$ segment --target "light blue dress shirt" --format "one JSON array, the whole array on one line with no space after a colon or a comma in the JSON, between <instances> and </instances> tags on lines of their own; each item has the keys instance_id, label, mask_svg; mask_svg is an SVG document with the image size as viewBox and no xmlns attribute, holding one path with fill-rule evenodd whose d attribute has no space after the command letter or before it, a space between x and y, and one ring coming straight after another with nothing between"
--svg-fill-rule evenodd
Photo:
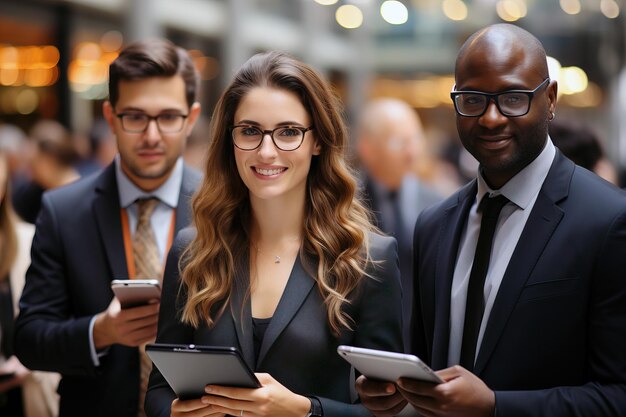
<instances>
[{"instance_id":1,"label":"light blue dress shirt","mask_svg":"<svg viewBox=\"0 0 626 417\"><path fill-rule=\"evenodd\" d=\"M160 261L164 263L169 235L174 218L173 214L178 204L183 174L183 158L178 159L168 179L158 188L149 192L142 190L133 183L122 170L119 153L115 158L116 177L119 195L120 207L127 210L131 239L135 232L138 219L138 212L136 200L145 198L154 197L158 198L160 202L156 207L151 217L151 223L157 243ZM108 350L106 349L101 352L96 352L93 336L93 332L96 316L90 320L89 333L89 341L92 360L96 367L100 365L99 358L106 354Z\"/></svg>"}]
</instances>

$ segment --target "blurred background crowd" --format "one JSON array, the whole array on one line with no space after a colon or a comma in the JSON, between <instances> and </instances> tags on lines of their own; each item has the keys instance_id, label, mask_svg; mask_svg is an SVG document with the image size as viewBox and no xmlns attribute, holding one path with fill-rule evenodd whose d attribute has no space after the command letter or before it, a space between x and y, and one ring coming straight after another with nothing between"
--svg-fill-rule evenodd
<instances>
[{"instance_id":1,"label":"blurred background crowd","mask_svg":"<svg viewBox=\"0 0 626 417\"><path fill-rule=\"evenodd\" d=\"M454 57L461 42L477 28L499 21L515 23L534 33L544 44L549 55L551 77L559 80L559 100L555 142L567 135L562 146L584 155L575 161L620 184L626 164L626 122L622 116L626 110L626 78L624 68L626 25L619 3L614 0L247 0L33 0L14 1L0 0L0 145L9 155L15 207L25 220L34 221L33 198L44 189L51 188L88 174L111 161L116 146L101 116L101 104L106 95L108 65L127 42L148 37L165 37L190 50L202 78L201 100L204 120L198 124L188 146L188 161L198 167L208 140L207 127L214 104L235 69L255 52L274 49L285 50L320 70L332 83L345 104L347 117L356 144L358 119L369 99L384 97L403 101L417 113L421 121L404 145L387 133L388 166L404 166L441 195L447 195L475 174L476 162L461 148L455 133L454 112L449 94L453 86ZM397 119L393 124L412 123Z\"/></svg>"}]
</instances>

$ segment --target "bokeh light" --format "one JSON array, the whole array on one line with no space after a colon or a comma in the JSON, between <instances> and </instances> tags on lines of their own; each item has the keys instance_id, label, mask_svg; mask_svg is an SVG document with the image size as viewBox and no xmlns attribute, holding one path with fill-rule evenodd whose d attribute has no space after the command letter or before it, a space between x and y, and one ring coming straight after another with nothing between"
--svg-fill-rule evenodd
<instances>
[{"instance_id":1,"label":"bokeh light","mask_svg":"<svg viewBox=\"0 0 626 417\"><path fill-rule=\"evenodd\" d=\"M459 0L444 0L442 4L442 9L446 17L451 20L456 21L461 21L466 19L468 15L468 10L466 5L463 1Z\"/></svg>"},{"instance_id":2,"label":"bokeh light","mask_svg":"<svg viewBox=\"0 0 626 417\"><path fill-rule=\"evenodd\" d=\"M391 24L398 25L406 23L408 20L408 10L406 6L402 3L398 1L394 0L388 0L382 3L380 10L381 15L385 21Z\"/></svg>"}]
</instances>

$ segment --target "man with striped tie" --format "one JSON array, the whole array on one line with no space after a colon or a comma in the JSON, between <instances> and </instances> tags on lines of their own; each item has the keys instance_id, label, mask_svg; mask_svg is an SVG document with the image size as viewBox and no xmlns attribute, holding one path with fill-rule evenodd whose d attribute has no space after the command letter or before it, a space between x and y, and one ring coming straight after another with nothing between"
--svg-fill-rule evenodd
<instances>
[{"instance_id":1,"label":"man with striped tie","mask_svg":"<svg viewBox=\"0 0 626 417\"><path fill-rule=\"evenodd\" d=\"M143 416L143 401L150 364L140 348L156 336L159 303L123 309L109 287L113 279L153 278L160 280L166 256L175 233L190 223L189 200L201 176L186 166L181 158L185 143L200 112L200 106L196 99L198 76L188 53L168 41L154 40L128 45L110 67L109 100L103 104L103 115L116 136L119 152L112 164L100 173L44 195L32 249L32 259L20 305L21 312L16 324L16 354L28 368L60 372L63 377L59 387L61 399L60 416L108 416L131 417Z\"/></svg>"}]
</instances>

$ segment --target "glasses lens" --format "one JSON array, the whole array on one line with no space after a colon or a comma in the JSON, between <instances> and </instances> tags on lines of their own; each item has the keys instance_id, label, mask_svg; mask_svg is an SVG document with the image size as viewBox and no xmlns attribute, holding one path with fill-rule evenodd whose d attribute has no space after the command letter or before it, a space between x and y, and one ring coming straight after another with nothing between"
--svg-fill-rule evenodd
<instances>
[{"instance_id":1,"label":"glasses lens","mask_svg":"<svg viewBox=\"0 0 626 417\"><path fill-rule=\"evenodd\" d=\"M139 113L134 114L130 112L129 114L125 114L121 117L123 129L130 132L142 132L146 129L149 119L147 115Z\"/></svg>"},{"instance_id":2,"label":"glasses lens","mask_svg":"<svg viewBox=\"0 0 626 417\"><path fill-rule=\"evenodd\" d=\"M528 94L522 93L505 93L498 96L498 103L500 108L504 115L509 116L520 116L525 114L528 112L530 103L530 98Z\"/></svg>"},{"instance_id":3,"label":"glasses lens","mask_svg":"<svg viewBox=\"0 0 626 417\"><path fill-rule=\"evenodd\" d=\"M303 132L296 128L288 127L275 129L273 133L273 138L275 143L280 149L285 150L293 150L299 147L302 142L303 136Z\"/></svg>"},{"instance_id":4,"label":"glasses lens","mask_svg":"<svg viewBox=\"0 0 626 417\"><path fill-rule=\"evenodd\" d=\"M181 131L183 127L184 121L184 116L179 114L166 114L168 113L160 115L156 118L160 131L164 133L175 133Z\"/></svg>"},{"instance_id":5,"label":"glasses lens","mask_svg":"<svg viewBox=\"0 0 626 417\"><path fill-rule=\"evenodd\" d=\"M487 97L477 94L467 93L463 93L455 96L455 102L458 110L462 115L471 116L476 116L482 114L486 106L487 101Z\"/></svg>"},{"instance_id":6,"label":"glasses lens","mask_svg":"<svg viewBox=\"0 0 626 417\"><path fill-rule=\"evenodd\" d=\"M247 150L251 150L256 148L262 140L263 136L262 131L257 128L248 126L241 126L232 128L232 135L235 145L241 149Z\"/></svg>"}]
</instances>

